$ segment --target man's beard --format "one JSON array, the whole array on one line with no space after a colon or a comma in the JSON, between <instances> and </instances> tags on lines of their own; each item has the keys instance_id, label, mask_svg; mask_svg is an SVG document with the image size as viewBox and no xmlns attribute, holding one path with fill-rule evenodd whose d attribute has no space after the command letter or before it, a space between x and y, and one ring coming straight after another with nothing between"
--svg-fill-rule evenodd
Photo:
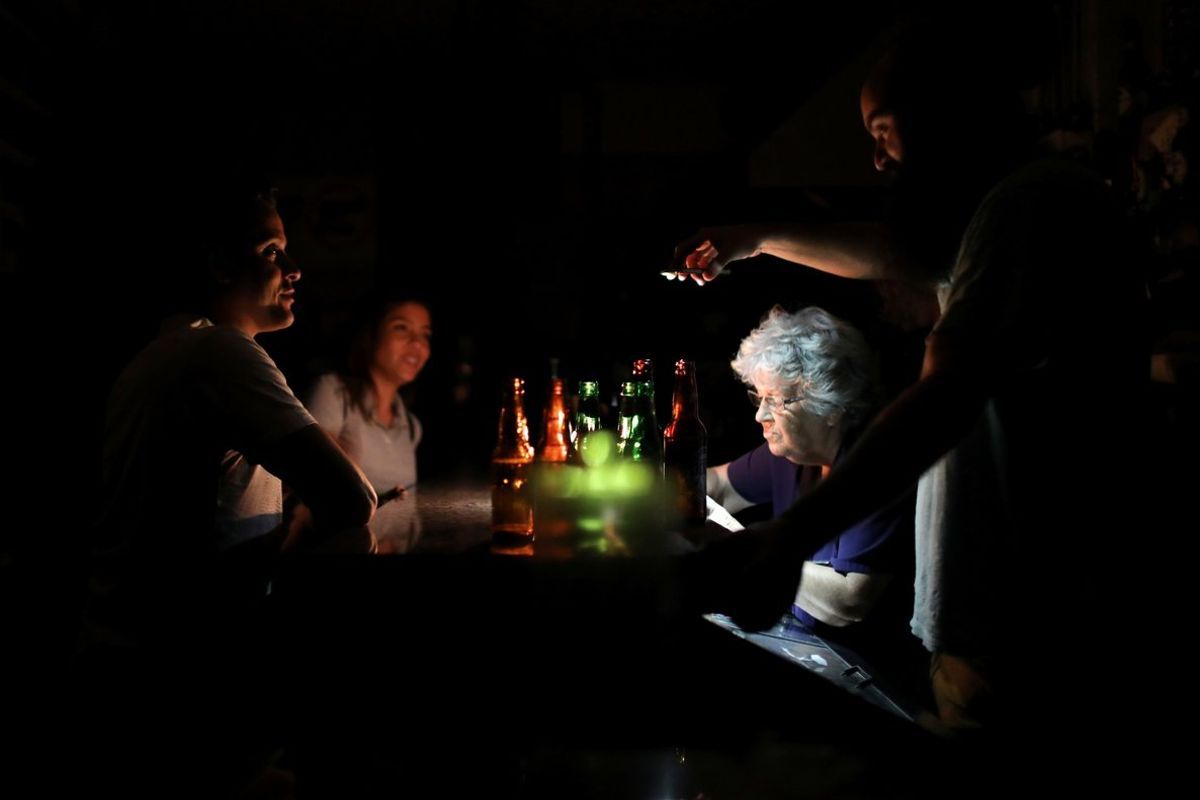
<instances>
[{"instance_id":1,"label":"man's beard","mask_svg":"<svg viewBox=\"0 0 1200 800\"><path fill-rule=\"evenodd\" d=\"M935 287L949 278L963 234L987 187L945 167L938 169L913 169L900 167L894 177L885 225L887 232L889 265L895 274L921 286Z\"/></svg>"}]
</instances>

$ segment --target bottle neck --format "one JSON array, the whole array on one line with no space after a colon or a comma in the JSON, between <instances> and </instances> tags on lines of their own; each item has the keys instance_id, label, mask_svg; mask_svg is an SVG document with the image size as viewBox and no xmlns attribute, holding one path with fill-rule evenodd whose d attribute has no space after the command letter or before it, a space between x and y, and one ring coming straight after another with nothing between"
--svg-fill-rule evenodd
<instances>
[{"instance_id":1,"label":"bottle neck","mask_svg":"<svg viewBox=\"0 0 1200 800\"><path fill-rule=\"evenodd\" d=\"M657 430L658 425L652 384L644 380L636 384L636 394L633 405L635 412L644 418L648 426Z\"/></svg>"},{"instance_id":2,"label":"bottle neck","mask_svg":"<svg viewBox=\"0 0 1200 800\"><path fill-rule=\"evenodd\" d=\"M540 460L554 462L563 462L567 460L569 453L568 417L561 382L556 378L544 412L542 443L538 454Z\"/></svg>"},{"instance_id":3,"label":"bottle neck","mask_svg":"<svg viewBox=\"0 0 1200 800\"><path fill-rule=\"evenodd\" d=\"M581 433L591 432L600 429L601 413L600 401L598 393L598 388L595 382L586 381L580 383L579 403L575 418L575 426L577 431Z\"/></svg>"},{"instance_id":4,"label":"bottle neck","mask_svg":"<svg viewBox=\"0 0 1200 800\"><path fill-rule=\"evenodd\" d=\"M689 374L677 377L674 389L672 405L672 420L691 419L699 419L697 386L694 374Z\"/></svg>"},{"instance_id":5,"label":"bottle neck","mask_svg":"<svg viewBox=\"0 0 1200 800\"><path fill-rule=\"evenodd\" d=\"M498 458L512 458L524 460L532 459L533 454L529 441L528 423L523 407L522 393L510 391L505 396L500 412L496 450L494 456Z\"/></svg>"}]
</instances>

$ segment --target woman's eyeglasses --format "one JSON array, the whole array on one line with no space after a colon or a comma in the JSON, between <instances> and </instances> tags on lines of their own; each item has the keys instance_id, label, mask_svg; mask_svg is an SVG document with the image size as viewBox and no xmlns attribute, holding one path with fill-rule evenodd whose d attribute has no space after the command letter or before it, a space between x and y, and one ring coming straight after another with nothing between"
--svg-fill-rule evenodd
<instances>
[{"instance_id":1,"label":"woman's eyeglasses","mask_svg":"<svg viewBox=\"0 0 1200 800\"><path fill-rule=\"evenodd\" d=\"M761 395L753 390L747 390L747 396L753 407L757 410L761 405L765 404L768 411L773 414L780 410L781 408L785 408L803 399L801 396L795 396L788 398L784 398L768 395Z\"/></svg>"}]
</instances>

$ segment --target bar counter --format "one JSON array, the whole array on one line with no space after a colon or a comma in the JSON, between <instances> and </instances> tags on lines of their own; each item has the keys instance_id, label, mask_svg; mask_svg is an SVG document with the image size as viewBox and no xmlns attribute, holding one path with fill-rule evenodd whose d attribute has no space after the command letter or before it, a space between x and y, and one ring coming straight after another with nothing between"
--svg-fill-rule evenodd
<instances>
[{"instance_id":1,"label":"bar counter","mask_svg":"<svg viewBox=\"0 0 1200 800\"><path fill-rule=\"evenodd\" d=\"M490 488L481 483L422 488L415 499L423 532L403 555L309 558L287 564L272 587L284 624L286 661L322 677L301 725L298 772L334 795L416 792L413 796L475 795L526 797L899 796L929 790L928 768L947 746L894 710L890 713L680 607L681 556L563 556L564 551L537 540L531 557L498 554L490 544Z\"/></svg>"}]
</instances>

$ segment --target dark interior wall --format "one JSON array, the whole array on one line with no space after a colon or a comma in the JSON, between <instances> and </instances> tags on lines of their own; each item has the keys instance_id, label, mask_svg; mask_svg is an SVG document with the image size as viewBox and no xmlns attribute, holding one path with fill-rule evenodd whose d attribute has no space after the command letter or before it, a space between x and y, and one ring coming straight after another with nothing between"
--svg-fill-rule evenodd
<instances>
[{"instance_id":1,"label":"dark interior wall","mask_svg":"<svg viewBox=\"0 0 1200 800\"><path fill-rule=\"evenodd\" d=\"M42 295L55 310L22 300L16 315L58 354L74 388L70 402L94 428L108 386L122 364L154 333L181 248L179 209L198 181L238 163L260 167L278 186L293 253L305 271L295 329L263 340L299 388L331 357L329 337L353 297L375 284L415 285L431 298L436 316L435 352L418 394L419 413L474 430L473 464L486 458L498 381L509 372L527 376L535 409L553 356L569 379L596 376L613 392L630 358L653 354L666 382L669 362L683 353L707 363L701 403L738 392L723 364L771 303L869 301L870 291L757 264L709 289L669 284L658 276L675 241L701 224L816 212L804 196L757 195L747 182L747 157L793 106L891 20L889 4L868 3L866 16L766 2L584 4L570 10L542 3L310 3L28 3L14 11L26 22L29 85L40 104L31 234L38 244L22 253L26 300ZM475 404L450 410L445 402L463 364L471 364ZM753 424L739 416L731 421L731 455L753 436ZM434 455L439 425L428 425ZM743 274L770 274L767 283Z\"/></svg>"},{"instance_id":2,"label":"dark interior wall","mask_svg":"<svg viewBox=\"0 0 1200 800\"><path fill-rule=\"evenodd\" d=\"M154 334L189 245L182 213L198 184L236 164L252 165L272 176L295 256L306 272L293 330L263 338L295 386L303 387L330 357L328 339L354 296L377 284L418 285L432 300L435 316L434 354L418 387L416 410L425 423L422 476L483 469L493 442L499 381L511 373L529 378L529 410L537 415L551 356L570 380L596 376L611 394L634 356L655 356L665 412L670 361L685 353L701 363L701 400L716 458L728 458L758 440L748 408L726 365L739 340L773 302L821 302L868 314L871 290L764 264L748 265L714 287L670 285L659 276L675 241L701 224L810 213L815 206L803 196L754 192L747 180L746 159L766 134L866 36L888 24L890 3L831 9L767 0L620 3L279 1L185 3L49 0L7 0L0 8L0 212L0 323L7 449L14 478L4 491L13 518L0 535L1 628L47 656L69 646L89 526L95 509L103 403L119 370ZM468 402L450 400L464 365L471 365Z\"/></svg>"},{"instance_id":3,"label":"dark interior wall","mask_svg":"<svg viewBox=\"0 0 1200 800\"><path fill-rule=\"evenodd\" d=\"M377 283L420 287L431 298L435 315L434 355L418 387L417 411L427 422L424 475L487 461L500 378L513 373L527 377L531 410L538 410L551 356L567 378L598 377L610 394L633 356L654 355L664 384L670 361L684 353L701 361L701 402L716 459L730 458L758 438L726 363L741 339L773 303L825 305L891 342L874 290L763 260L738 267L712 287L669 284L657 275L676 241L700 225L760 219L847 218L879 214L882 189L858 178L871 146L852 113L821 134L851 141L838 155L849 178L839 186L837 163L824 170L829 186L764 185L760 175L788 171L789 148L776 136L796 109L805 107L919 3L818 4L757 0L554 3L529 1L408 3L257 0L186 4L9 0L2 15L4 236L0 246L6 369L25 380L8 401L7 418L46 420L15 434L18 452L42 459L32 478L56 496L63 452L72 453L71 479L90 491L102 405L117 370L153 335L163 308L159 298L188 243L180 240L179 203L203 176L240 162L263 168L281 189L281 209L304 274L295 328L263 339L299 389L333 356L330 340L354 295ZM1101 5L1059 2L1059 22L1103 16ZM1066 76L1084 92L1093 84L1082 47ZM468 364L472 402L456 407L449 398ZM67 430L71 442L52 449L40 443Z\"/></svg>"},{"instance_id":4,"label":"dark interior wall","mask_svg":"<svg viewBox=\"0 0 1200 800\"><path fill-rule=\"evenodd\" d=\"M304 270L295 328L263 339L295 386L302 388L332 355L331 339L355 295L375 284L418 286L431 298L435 317L434 355L417 386L416 411L425 423L422 477L483 470L492 444L499 381L511 373L529 379L529 411L537 415L551 356L570 380L595 376L609 395L634 356L655 356L664 414L671 360L684 353L699 361L701 404L715 463L762 441L727 364L739 341L772 304L819 304L861 325L892 352L894 381L911 377L922 334L885 325L875 290L762 259L739 266L712 287L669 284L658 276L677 240L701 225L740 221L870 217L882 210L882 188L860 179L871 145L854 117L823 123L817 139L789 139L789 116L809 108L829 85L844 85L862 50L921 3L797 3L780 0L626 0L620 2L287 0L218 0L175 4L136 0L4 0L0 5L0 359L6 478L0 484L0 642L37 672L70 647L82 581L84 544L95 509L102 407L118 370L153 336L163 309L162 297L189 246L178 216L199 181L236 163L257 165L278 184L293 253ZM1053 2L1064 42L1057 80L1042 96L1044 119L1069 143L1117 93L1110 80L1131 77L1103 59L1137 63L1130 38L1103 2ZM1146 34L1147 61L1195 75L1195 0L1166 0L1141 22L1164 21L1165 32ZM798 146L845 137L834 163L821 163L828 186L794 185L785 177L810 174L789 161ZM1155 94L1153 76L1143 70L1139 100L1148 114L1186 97ZM1168 277L1196 263L1194 237L1163 263ZM1195 297L1166 282L1164 294L1195 320ZM1181 206L1163 202L1148 212L1150 233ZM1119 139L1113 163L1130 164L1138 117L1133 136ZM1125 35L1125 45L1096 47L1089 30ZM1193 182L1171 190L1186 204L1195 209ZM1179 150L1194 149L1194 134L1184 129Z\"/></svg>"}]
</instances>

